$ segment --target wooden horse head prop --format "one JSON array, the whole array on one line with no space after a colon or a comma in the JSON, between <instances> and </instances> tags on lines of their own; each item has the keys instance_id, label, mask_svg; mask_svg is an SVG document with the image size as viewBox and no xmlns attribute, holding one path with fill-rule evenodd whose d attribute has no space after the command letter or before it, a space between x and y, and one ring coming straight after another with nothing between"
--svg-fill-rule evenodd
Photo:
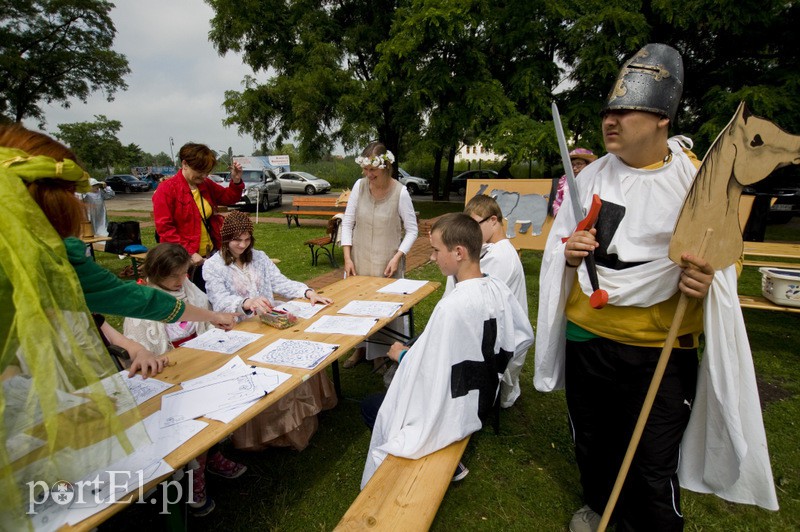
<instances>
[{"instance_id":1,"label":"wooden horse head prop","mask_svg":"<svg viewBox=\"0 0 800 532\"><path fill-rule=\"evenodd\" d=\"M669 258L678 264L682 263L681 254L687 252L699 257L702 242L707 229L713 229L713 233L706 245L706 251L702 256L716 271L732 264L742 255L743 243L738 217L739 202L743 186L760 181L778 168L792 164L800 164L800 136L789 134L770 121L750 114L746 104L741 102L733 118L717 137L705 156L684 202L670 242Z\"/></svg>"}]
</instances>

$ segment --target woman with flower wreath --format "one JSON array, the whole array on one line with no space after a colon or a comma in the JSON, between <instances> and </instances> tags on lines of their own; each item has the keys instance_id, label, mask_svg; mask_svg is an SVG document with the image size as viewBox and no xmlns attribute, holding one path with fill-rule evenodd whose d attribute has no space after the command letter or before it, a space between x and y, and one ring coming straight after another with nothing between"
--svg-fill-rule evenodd
<instances>
[{"instance_id":1,"label":"woman with flower wreath","mask_svg":"<svg viewBox=\"0 0 800 532\"><path fill-rule=\"evenodd\" d=\"M364 176L355 183L351 192L343 220L341 241L344 257L345 275L361 275L402 278L405 272L405 256L410 250L417 237L417 221L410 195L402 184L392 177L392 168L395 158L382 142L374 141L366 146L355 162L361 166ZM359 348L343 366L351 367L358 363L365 355L363 348ZM385 355L370 349L366 356L371 360Z\"/></svg>"}]
</instances>

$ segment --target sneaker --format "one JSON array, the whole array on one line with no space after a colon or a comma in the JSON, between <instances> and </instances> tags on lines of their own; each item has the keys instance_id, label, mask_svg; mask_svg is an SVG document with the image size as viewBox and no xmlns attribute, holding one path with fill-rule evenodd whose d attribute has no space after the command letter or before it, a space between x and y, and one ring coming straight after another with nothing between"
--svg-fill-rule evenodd
<instances>
[{"instance_id":1,"label":"sneaker","mask_svg":"<svg viewBox=\"0 0 800 532\"><path fill-rule=\"evenodd\" d=\"M202 517L206 516L212 512L215 508L215 502L211 497L205 496L203 500L188 504L189 510L192 516L198 517Z\"/></svg>"},{"instance_id":2,"label":"sneaker","mask_svg":"<svg viewBox=\"0 0 800 532\"><path fill-rule=\"evenodd\" d=\"M469 471L463 463L459 462L451 481L453 482L457 482L462 480L468 475Z\"/></svg>"},{"instance_id":3,"label":"sneaker","mask_svg":"<svg viewBox=\"0 0 800 532\"><path fill-rule=\"evenodd\" d=\"M234 479L239 477L247 471L247 466L235 462L224 457L221 452L218 451L208 458L206 468L208 472L221 477L229 479Z\"/></svg>"},{"instance_id":4,"label":"sneaker","mask_svg":"<svg viewBox=\"0 0 800 532\"><path fill-rule=\"evenodd\" d=\"M601 515L592 510L587 504L574 513L569 525L570 532L592 532L596 531L602 518Z\"/></svg>"}]
</instances>

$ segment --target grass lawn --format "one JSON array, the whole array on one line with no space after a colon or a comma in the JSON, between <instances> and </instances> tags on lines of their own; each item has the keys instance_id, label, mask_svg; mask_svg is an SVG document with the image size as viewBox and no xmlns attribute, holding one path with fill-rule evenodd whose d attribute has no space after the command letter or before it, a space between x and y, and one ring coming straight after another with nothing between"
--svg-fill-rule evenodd
<instances>
[{"instance_id":1,"label":"grass lawn","mask_svg":"<svg viewBox=\"0 0 800 532\"><path fill-rule=\"evenodd\" d=\"M523 394L515 406L501 413L501 433L496 436L490 428L473 435L464 459L471 472L467 478L450 488L437 515L432 530L543 530L562 531L581 502L577 469L574 462L563 392L543 394L532 389L533 353L531 349L522 377ZM358 399L382 388L382 382L365 363L353 369L341 371L345 399L334 409L320 415L319 431L302 453L277 448L255 454L228 450L228 456L248 464L249 472L234 481L209 478L209 493L217 501L217 509L206 518L188 518L190 530L332 530L357 495L370 435L360 419ZM726 502L713 496L683 491L683 508L688 530L800 530L800 320L799 315L745 309L745 317L757 373L774 474L781 509L778 513ZM256 229L257 247L281 260L280 269L291 278L305 280L328 271L331 266L324 261L312 269L304 240L321 234L322 228L288 228L283 224L260 224ZM137 530L162 526L156 509L148 505L134 505L106 523L102 528L110 530ZM541 252L525 251L522 256L527 279L531 319L535 322ZM770 226L767 239L800 241L800 223L786 226ZM441 289L415 308L416 330L421 331L441 293ZM756 269L747 268L740 281L741 293L760 294L760 279ZM460 208L458 204L416 203L423 219ZM429 264L408 273L408 277L444 281L436 266ZM98 252L98 260L117 272L128 263ZM152 245L152 228L142 230L145 245Z\"/></svg>"}]
</instances>

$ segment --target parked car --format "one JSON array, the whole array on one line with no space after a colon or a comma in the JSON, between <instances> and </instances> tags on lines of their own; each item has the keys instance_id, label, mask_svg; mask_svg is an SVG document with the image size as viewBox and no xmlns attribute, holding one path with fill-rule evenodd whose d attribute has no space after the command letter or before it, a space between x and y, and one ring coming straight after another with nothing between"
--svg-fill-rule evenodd
<instances>
[{"instance_id":1,"label":"parked car","mask_svg":"<svg viewBox=\"0 0 800 532\"><path fill-rule=\"evenodd\" d=\"M420 177L412 176L402 168L398 168L399 180L407 189L410 195L422 194L429 191L430 187L428 180Z\"/></svg>"},{"instance_id":2,"label":"parked car","mask_svg":"<svg viewBox=\"0 0 800 532\"><path fill-rule=\"evenodd\" d=\"M208 177L216 183L221 185L225 182L225 178L222 176L218 174L209 174Z\"/></svg>"},{"instance_id":3,"label":"parked car","mask_svg":"<svg viewBox=\"0 0 800 532\"><path fill-rule=\"evenodd\" d=\"M497 172L492 170L469 170L454 177L450 185L450 191L462 195L466 195L467 179L478 179L482 180L489 179L496 179L499 177Z\"/></svg>"},{"instance_id":4,"label":"parked car","mask_svg":"<svg viewBox=\"0 0 800 532\"><path fill-rule=\"evenodd\" d=\"M329 192L331 188L331 184L327 181L306 172L287 172L279 174L278 178L283 192L303 193L310 195Z\"/></svg>"},{"instance_id":5,"label":"parked car","mask_svg":"<svg viewBox=\"0 0 800 532\"><path fill-rule=\"evenodd\" d=\"M119 174L107 177L105 181L106 185L116 192L123 192L128 193L149 191L151 184L141 180L132 175L126 174Z\"/></svg>"},{"instance_id":6,"label":"parked car","mask_svg":"<svg viewBox=\"0 0 800 532\"><path fill-rule=\"evenodd\" d=\"M150 173L140 178L140 180L149 184L151 190L155 190L161 181L161 180L165 178L163 174Z\"/></svg>"},{"instance_id":7,"label":"parked car","mask_svg":"<svg viewBox=\"0 0 800 532\"><path fill-rule=\"evenodd\" d=\"M282 189L280 183L273 172L267 169L261 170L257 170L243 169L242 179L245 184L241 200L235 204L237 206L255 209L256 204L260 202L260 210L268 210L270 206L278 206L282 205ZM230 184L228 175L227 182L220 185L227 186Z\"/></svg>"}]
</instances>

